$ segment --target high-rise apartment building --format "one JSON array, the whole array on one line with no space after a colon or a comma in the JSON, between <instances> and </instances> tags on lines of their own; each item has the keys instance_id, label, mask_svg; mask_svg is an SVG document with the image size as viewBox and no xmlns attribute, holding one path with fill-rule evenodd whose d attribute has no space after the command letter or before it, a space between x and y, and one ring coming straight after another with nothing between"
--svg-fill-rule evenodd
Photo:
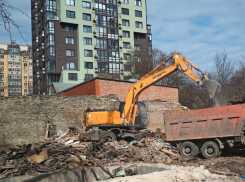
<instances>
[{"instance_id":1,"label":"high-rise apartment building","mask_svg":"<svg viewBox=\"0 0 245 182\"><path fill-rule=\"evenodd\" d=\"M123 79L125 71L130 71L129 67L124 67L126 61L131 58L131 52L137 51L141 51L143 46L151 47L151 36L150 25L147 24L146 0L31 0L32 4L32 35L34 71L34 94L51 94L51 90L52 82L75 83L80 83L91 79L101 73L105 73L115 78Z\"/></svg>"},{"instance_id":2,"label":"high-rise apartment building","mask_svg":"<svg viewBox=\"0 0 245 182\"><path fill-rule=\"evenodd\" d=\"M14 43L12 43L8 45L4 44L0 44L0 92L0 96L13 96L28 95L33 94L33 82L32 51L32 47L30 46L23 46L17 45Z\"/></svg>"}]
</instances>

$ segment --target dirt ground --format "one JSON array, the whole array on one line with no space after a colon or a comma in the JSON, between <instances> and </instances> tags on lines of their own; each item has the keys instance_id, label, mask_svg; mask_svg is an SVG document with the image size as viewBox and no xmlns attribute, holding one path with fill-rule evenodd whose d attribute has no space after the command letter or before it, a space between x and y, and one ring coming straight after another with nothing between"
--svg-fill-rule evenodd
<instances>
[{"instance_id":1,"label":"dirt ground","mask_svg":"<svg viewBox=\"0 0 245 182\"><path fill-rule=\"evenodd\" d=\"M228 182L240 182L245 181L239 176L230 176L214 174L210 173L207 169L203 169L202 167L187 167L172 165L165 165L157 164L153 166L163 167L167 170L160 172L156 172L148 174L133 176L131 176L116 178L108 180L104 180L104 182L164 182L162 181L171 182L212 182L219 182L223 181Z\"/></svg>"}]
</instances>

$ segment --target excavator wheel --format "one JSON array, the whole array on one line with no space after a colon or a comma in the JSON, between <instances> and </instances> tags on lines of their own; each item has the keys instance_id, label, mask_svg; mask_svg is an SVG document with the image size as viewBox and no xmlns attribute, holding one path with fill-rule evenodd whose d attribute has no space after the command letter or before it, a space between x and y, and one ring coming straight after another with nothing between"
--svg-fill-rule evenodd
<instances>
[{"instance_id":1,"label":"excavator wheel","mask_svg":"<svg viewBox=\"0 0 245 182\"><path fill-rule=\"evenodd\" d=\"M139 141L143 139L143 138L150 137L150 134L148 132L142 131L144 132L140 132L136 135L135 140Z\"/></svg>"},{"instance_id":2,"label":"excavator wheel","mask_svg":"<svg viewBox=\"0 0 245 182\"><path fill-rule=\"evenodd\" d=\"M100 140L105 139L110 139L107 141L113 142L117 140L117 138L115 134L113 132L109 131L105 131L101 132L101 133L99 137Z\"/></svg>"}]
</instances>

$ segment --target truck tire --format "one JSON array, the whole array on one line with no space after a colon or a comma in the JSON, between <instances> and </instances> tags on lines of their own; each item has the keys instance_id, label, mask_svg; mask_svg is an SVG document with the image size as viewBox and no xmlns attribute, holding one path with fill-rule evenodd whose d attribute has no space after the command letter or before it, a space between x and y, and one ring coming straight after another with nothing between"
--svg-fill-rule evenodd
<instances>
[{"instance_id":1,"label":"truck tire","mask_svg":"<svg viewBox=\"0 0 245 182\"><path fill-rule=\"evenodd\" d=\"M108 141L112 142L117 141L117 137L116 136L113 132L109 131L104 131L106 132L101 132L101 133L99 137L100 140L104 139L108 139L106 138L110 139Z\"/></svg>"},{"instance_id":2,"label":"truck tire","mask_svg":"<svg viewBox=\"0 0 245 182\"><path fill-rule=\"evenodd\" d=\"M184 142L183 142L180 147L180 152L181 156L189 157L193 157L197 156L199 152L199 148L192 142L188 141Z\"/></svg>"},{"instance_id":3,"label":"truck tire","mask_svg":"<svg viewBox=\"0 0 245 182\"><path fill-rule=\"evenodd\" d=\"M217 145L218 144L212 141L208 141L204 143L201 149L202 154L204 158L208 159L217 157L221 154L220 151L219 146Z\"/></svg>"},{"instance_id":4,"label":"truck tire","mask_svg":"<svg viewBox=\"0 0 245 182\"><path fill-rule=\"evenodd\" d=\"M143 139L143 138L150 137L150 134L147 132L140 132L136 135L135 140L139 141Z\"/></svg>"}]
</instances>

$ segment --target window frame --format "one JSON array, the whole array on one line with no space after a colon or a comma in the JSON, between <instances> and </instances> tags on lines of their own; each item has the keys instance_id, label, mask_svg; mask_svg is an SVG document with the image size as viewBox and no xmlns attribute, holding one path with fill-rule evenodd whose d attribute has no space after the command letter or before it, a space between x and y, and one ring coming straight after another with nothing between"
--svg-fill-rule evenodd
<instances>
[{"instance_id":1,"label":"window frame","mask_svg":"<svg viewBox=\"0 0 245 182\"><path fill-rule=\"evenodd\" d=\"M130 31L123 31L125 30L122 31L123 37L128 38L130 38ZM128 33L128 36L123 36L126 35L127 35Z\"/></svg>"},{"instance_id":2,"label":"window frame","mask_svg":"<svg viewBox=\"0 0 245 182\"><path fill-rule=\"evenodd\" d=\"M74 37L66 37L65 41L67 45L68 44L74 45L75 43L75 41Z\"/></svg>"},{"instance_id":3,"label":"window frame","mask_svg":"<svg viewBox=\"0 0 245 182\"><path fill-rule=\"evenodd\" d=\"M83 26L83 32L84 32L87 33L92 33L92 26L84 25ZM86 31L86 32L84 30L85 26L87 28L89 27L91 31L90 32ZM89 29L87 29L87 30L88 30Z\"/></svg>"},{"instance_id":4,"label":"window frame","mask_svg":"<svg viewBox=\"0 0 245 182\"><path fill-rule=\"evenodd\" d=\"M83 20L87 21L91 21L91 14L87 13L83 13ZM89 17L89 18L88 19L88 17Z\"/></svg>"},{"instance_id":5,"label":"window frame","mask_svg":"<svg viewBox=\"0 0 245 182\"><path fill-rule=\"evenodd\" d=\"M66 25L65 27L65 31L68 32L74 32L74 27L69 25Z\"/></svg>"},{"instance_id":6,"label":"window frame","mask_svg":"<svg viewBox=\"0 0 245 182\"><path fill-rule=\"evenodd\" d=\"M129 27L130 25L130 21L125 19L122 19L122 26L126 26ZM128 25L126 25L127 23L128 21Z\"/></svg>"},{"instance_id":7,"label":"window frame","mask_svg":"<svg viewBox=\"0 0 245 182\"><path fill-rule=\"evenodd\" d=\"M91 9L91 2L86 1L82 1L82 7L87 9ZM86 6L84 6L84 3L86 3ZM89 7L87 7L87 4L89 4Z\"/></svg>"},{"instance_id":8,"label":"window frame","mask_svg":"<svg viewBox=\"0 0 245 182\"><path fill-rule=\"evenodd\" d=\"M129 15L129 9L127 8L122 8L121 11L123 15Z\"/></svg>"},{"instance_id":9,"label":"window frame","mask_svg":"<svg viewBox=\"0 0 245 182\"><path fill-rule=\"evenodd\" d=\"M77 73L68 73L68 80L75 81L79 80L78 79L78 77Z\"/></svg>"},{"instance_id":10,"label":"window frame","mask_svg":"<svg viewBox=\"0 0 245 182\"><path fill-rule=\"evenodd\" d=\"M75 6L75 0L66 0L66 5L71 6Z\"/></svg>"},{"instance_id":11,"label":"window frame","mask_svg":"<svg viewBox=\"0 0 245 182\"><path fill-rule=\"evenodd\" d=\"M69 10L66 10L66 18L72 18L72 19L75 19L77 17L75 16L75 11L69 11ZM72 13L74 14L74 17L70 15L72 15ZM69 13L69 14L68 14ZM68 16L69 15L69 16Z\"/></svg>"},{"instance_id":12,"label":"window frame","mask_svg":"<svg viewBox=\"0 0 245 182\"><path fill-rule=\"evenodd\" d=\"M135 11L135 17L142 17L142 11L136 10ZM138 13L140 16L137 16Z\"/></svg>"},{"instance_id":13,"label":"window frame","mask_svg":"<svg viewBox=\"0 0 245 182\"><path fill-rule=\"evenodd\" d=\"M93 57L93 51L92 50L84 49L84 57ZM87 56L86 52L89 51L89 55L88 53L89 56Z\"/></svg>"},{"instance_id":14,"label":"window frame","mask_svg":"<svg viewBox=\"0 0 245 182\"><path fill-rule=\"evenodd\" d=\"M85 66L84 64L85 68L86 69L93 69L93 62L85 62ZM87 65L92 65L92 67L90 66Z\"/></svg>"},{"instance_id":15,"label":"window frame","mask_svg":"<svg viewBox=\"0 0 245 182\"><path fill-rule=\"evenodd\" d=\"M92 45L92 38L86 37L84 37L83 40L84 45ZM91 44L87 44L90 43L91 42ZM86 42L86 43L85 44L85 42Z\"/></svg>"},{"instance_id":16,"label":"window frame","mask_svg":"<svg viewBox=\"0 0 245 182\"><path fill-rule=\"evenodd\" d=\"M75 50L67 49L66 50L66 56L69 57L75 57ZM69 50L71 54L69 55L67 54L67 50L69 53Z\"/></svg>"}]
</instances>

